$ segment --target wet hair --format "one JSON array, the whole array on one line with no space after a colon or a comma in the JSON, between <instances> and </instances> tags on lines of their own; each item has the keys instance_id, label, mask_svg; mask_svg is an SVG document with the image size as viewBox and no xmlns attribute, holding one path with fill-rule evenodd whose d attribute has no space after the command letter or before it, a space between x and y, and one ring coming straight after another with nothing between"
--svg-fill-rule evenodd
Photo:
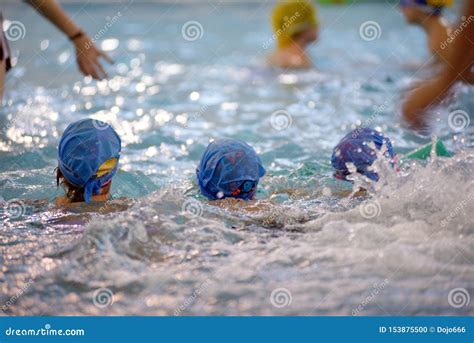
<instances>
[{"instance_id":1,"label":"wet hair","mask_svg":"<svg viewBox=\"0 0 474 343\"><path fill-rule=\"evenodd\" d=\"M72 184L65 178L63 174L59 168L55 168L56 176L57 187L62 186L64 190L66 193L66 197L72 202L83 202L84 200L84 189L83 187L79 187Z\"/></svg>"},{"instance_id":2,"label":"wet hair","mask_svg":"<svg viewBox=\"0 0 474 343\"><path fill-rule=\"evenodd\" d=\"M85 202L84 195L84 187L77 186L70 183L64 176L60 169L55 168L56 176L57 187L62 186L66 193L66 197L72 202ZM103 187L108 193L111 183L109 183Z\"/></svg>"}]
</instances>

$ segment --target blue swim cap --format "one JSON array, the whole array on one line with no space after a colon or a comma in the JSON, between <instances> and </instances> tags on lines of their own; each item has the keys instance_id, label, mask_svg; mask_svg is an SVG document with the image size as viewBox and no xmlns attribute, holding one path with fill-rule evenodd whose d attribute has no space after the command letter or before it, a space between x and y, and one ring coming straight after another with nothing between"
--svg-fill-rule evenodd
<instances>
[{"instance_id":1,"label":"blue swim cap","mask_svg":"<svg viewBox=\"0 0 474 343\"><path fill-rule=\"evenodd\" d=\"M201 161L196 171L199 187L203 195L212 200L222 199L227 197L231 197L249 200L254 197L260 177L264 176L265 170L259 157L251 146L242 141L233 139L224 139L215 141L208 145L201 159Z\"/></svg>"},{"instance_id":2,"label":"blue swim cap","mask_svg":"<svg viewBox=\"0 0 474 343\"><path fill-rule=\"evenodd\" d=\"M372 141L379 151L384 143L387 150L384 155L388 158L393 159L394 155L393 149L390 140L375 130L367 128L359 128L352 131L343 138L336 146L333 151L331 162L335 170L334 177L341 179L346 180L346 176L350 174L346 164L353 163L357 169L358 172L366 176L372 180L378 181L379 177L377 173L368 169L377 158L376 152L369 146Z\"/></svg>"},{"instance_id":3,"label":"blue swim cap","mask_svg":"<svg viewBox=\"0 0 474 343\"><path fill-rule=\"evenodd\" d=\"M64 132L60 140L58 150L58 164L61 172L68 182L78 187L84 187L84 199L86 203L90 202L93 195L99 194L101 187L111 180L117 171L121 148L121 141L119 136L111 126L101 121L90 119L84 119L75 122L69 125Z\"/></svg>"}]
</instances>

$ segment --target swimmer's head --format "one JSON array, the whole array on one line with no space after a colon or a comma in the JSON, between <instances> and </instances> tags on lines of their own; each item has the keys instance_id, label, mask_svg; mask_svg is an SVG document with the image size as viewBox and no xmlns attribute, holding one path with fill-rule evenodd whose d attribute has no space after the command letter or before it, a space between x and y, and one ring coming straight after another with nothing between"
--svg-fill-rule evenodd
<instances>
[{"instance_id":1,"label":"swimmer's head","mask_svg":"<svg viewBox=\"0 0 474 343\"><path fill-rule=\"evenodd\" d=\"M231 197L247 200L251 200L255 195L259 179L265 174L265 170L259 157L251 146L242 141L233 139L223 139L212 142L206 149L196 171L200 190L204 196L211 200L216 200Z\"/></svg>"},{"instance_id":2,"label":"swimmer's head","mask_svg":"<svg viewBox=\"0 0 474 343\"><path fill-rule=\"evenodd\" d=\"M274 36L277 41L278 48L284 48L288 46L294 41L298 41L305 45L317 40L317 30L318 26L315 6L308 0L293 0L295 1L282 0L274 7L272 15L272 24L274 32Z\"/></svg>"},{"instance_id":3,"label":"swimmer's head","mask_svg":"<svg viewBox=\"0 0 474 343\"><path fill-rule=\"evenodd\" d=\"M345 180L350 173L348 165L353 164L358 172L374 181L378 181L379 177L375 171L370 170L370 166L374 163L377 158L377 154L374 147L378 150L385 149L384 156L391 160L395 159L392 145L389 139L373 129L365 128L359 128L352 131L344 137L336 146L333 151L331 162L335 170L334 176L339 179Z\"/></svg>"},{"instance_id":4,"label":"swimmer's head","mask_svg":"<svg viewBox=\"0 0 474 343\"><path fill-rule=\"evenodd\" d=\"M57 181L58 185L61 183L65 186L68 198L73 202L79 202L84 201L88 203L92 200L93 195L103 194L104 189L109 189L111 181L117 171L121 148L121 141L119 136L111 126L101 121L90 119L83 119L69 125L64 132L60 140L58 150L58 162Z\"/></svg>"},{"instance_id":5,"label":"swimmer's head","mask_svg":"<svg viewBox=\"0 0 474 343\"><path fill-rule=\"evenodd\" d=\"M441 15L443 9L447 6L451 6L454 0L400 0L400 6L403 13L407 22L412 23L416 23L423 19L428 15L433 16L437 16Z\"/></svg>"}]
</instances>

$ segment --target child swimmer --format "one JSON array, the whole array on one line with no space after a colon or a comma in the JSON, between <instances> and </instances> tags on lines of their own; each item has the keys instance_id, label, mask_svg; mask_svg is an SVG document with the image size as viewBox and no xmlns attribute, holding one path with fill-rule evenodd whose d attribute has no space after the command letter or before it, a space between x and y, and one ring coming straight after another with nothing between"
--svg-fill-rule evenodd
<instances>
[{"instance_id":1,"label":"child swimmer","mask_svg":"<svg viewBox=\"0 0 474 343\"><path fill-rule=\"evenodd\" d=\"M95 202L103 202L109 200L110 189L112 180L118 169L121 147L121 139L111 126L101 121L90 119L83 119L70 124L66 129L61 138L58 149L57 185L62 185L67 196L58 197L55 202L59 205L84 202L88 203Z\"/></svg>"},{"instance_id":2,"label":"child swimmer","mask_svg":"<svg viewBox=\"0 0 474 343\"><path fill-rule=\"evenodd\" d=\"M222 139L210 143L202 156L201 161L196 171L200 192L210 200L217 200L227 198L232 198L246 200L252 200L255 196L259 180L266 172L260 159L253 148L244 142L236 139Z\"/></svg>"},{"instance_id":3,"label":"child swimmer","mask_svg":"<svg viewBox=\"0 0 474 343\"><path fill-rule=\"evenodd\" d=\"M396 164L396 156L394 153L391 142L389 139L380 133L370 128L359 128L352 131L342 138L340 142L335 147L332 154L331 163L334 169L334 176L338 179L348 181L347 176L355 172L365 176L373 181L379 181L379 176L376 171L372 169L372 165L378 159L377 154L374 148L380 151L384 148L383 156L387 158L392 164Z\"/></svg>"},{"instance_id":4,"label":"child swimmer","mask_svg":"<svg viewBox=\"0 0 474 343\"><path fill-rule=\"evenodd\" d=\"M273 53L268 56L269 63L276 67L285 68L307 68L311 67L311 62L305 51L308 45L317 40L318 36L318 26L315 6L308 0L296 0L292 1L281 1L274 7L272 15L272 24L274 32L274 37L277 42L277 48Z\"/></svg>"},{"instance_id":5,"label":"child swimmer","mask_svg":"<svg viewBox=\"0 0 474 343\"><path fill-rule=\"evenodd\" d=\"M469 24L469 20L474 17L474 0L466 0L463 12L459 26L463 30L457 30L453 32L448 41L451 47L451 52L447 60L448 63L430 80L424 82L409 93L403 104L402 110L404 119L413 129L417 130L426 128L429 121L429 109L438 104L444 99L452 94L452 90L455 85L459 83L474 84L474 46L472 42L474 35L474 25Z\"/></svg>"}]
</instances>

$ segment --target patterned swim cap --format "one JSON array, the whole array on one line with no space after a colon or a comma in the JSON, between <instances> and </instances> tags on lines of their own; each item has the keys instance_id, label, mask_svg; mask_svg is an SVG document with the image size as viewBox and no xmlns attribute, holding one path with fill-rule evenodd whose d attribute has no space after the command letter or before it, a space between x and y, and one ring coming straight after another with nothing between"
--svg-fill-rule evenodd
<instances>
[{"instance_id":1,"label":"patterned swim cap","mask_svg":"<svg viewBox=\"0 0 474 343\"><path fill-rule=\"evenodd\" d=\"M336 178L345 180L350 173L347 166L348 163L352 163L357 168L357 172L362 174L375 181L378 181L379 177L375 171L369 170L369 168L377 158L377 154L371 146L372 142L379 151L384 144L386 148L385 156L390 159L394 159L394 153L390 140L375 130L367 128L360 128L352 131L344 137L336 146L333 151L331 162L335 170L335 176Z\"/></svg>"},{"instance_id":2,"label":"patterned swim cap","mask_svg":"<svg viewBox=\"0 0 474 343\"><path fill-rule=\"evenodd\" d=\"M212 200L222 199L227 197L231 197L249 200L253 198L255 194L259 180L265 174L265 170L259 157L251 146L242 141L233 139L222 139L213 142L207 147L196 170L199 187L203 195Z\"/></svg>"},{"instance_id":3,"label":"patterned swim cap","mask_svg":"<svg viewBox=\"0 0 474 343\"><path fill-rule=\"evenodd\" d=\"M76 186L84 188L84 199L88 204L91 200L93 195L99 194L101 188L111 180L117 171L121 148L121 141L119 136L111 126L101 121L90 119L84 119L75 122L69 125L64 132L60 140L58 150L58 166L61 172L68 182Z\"/></svg>"}]
</instances>

